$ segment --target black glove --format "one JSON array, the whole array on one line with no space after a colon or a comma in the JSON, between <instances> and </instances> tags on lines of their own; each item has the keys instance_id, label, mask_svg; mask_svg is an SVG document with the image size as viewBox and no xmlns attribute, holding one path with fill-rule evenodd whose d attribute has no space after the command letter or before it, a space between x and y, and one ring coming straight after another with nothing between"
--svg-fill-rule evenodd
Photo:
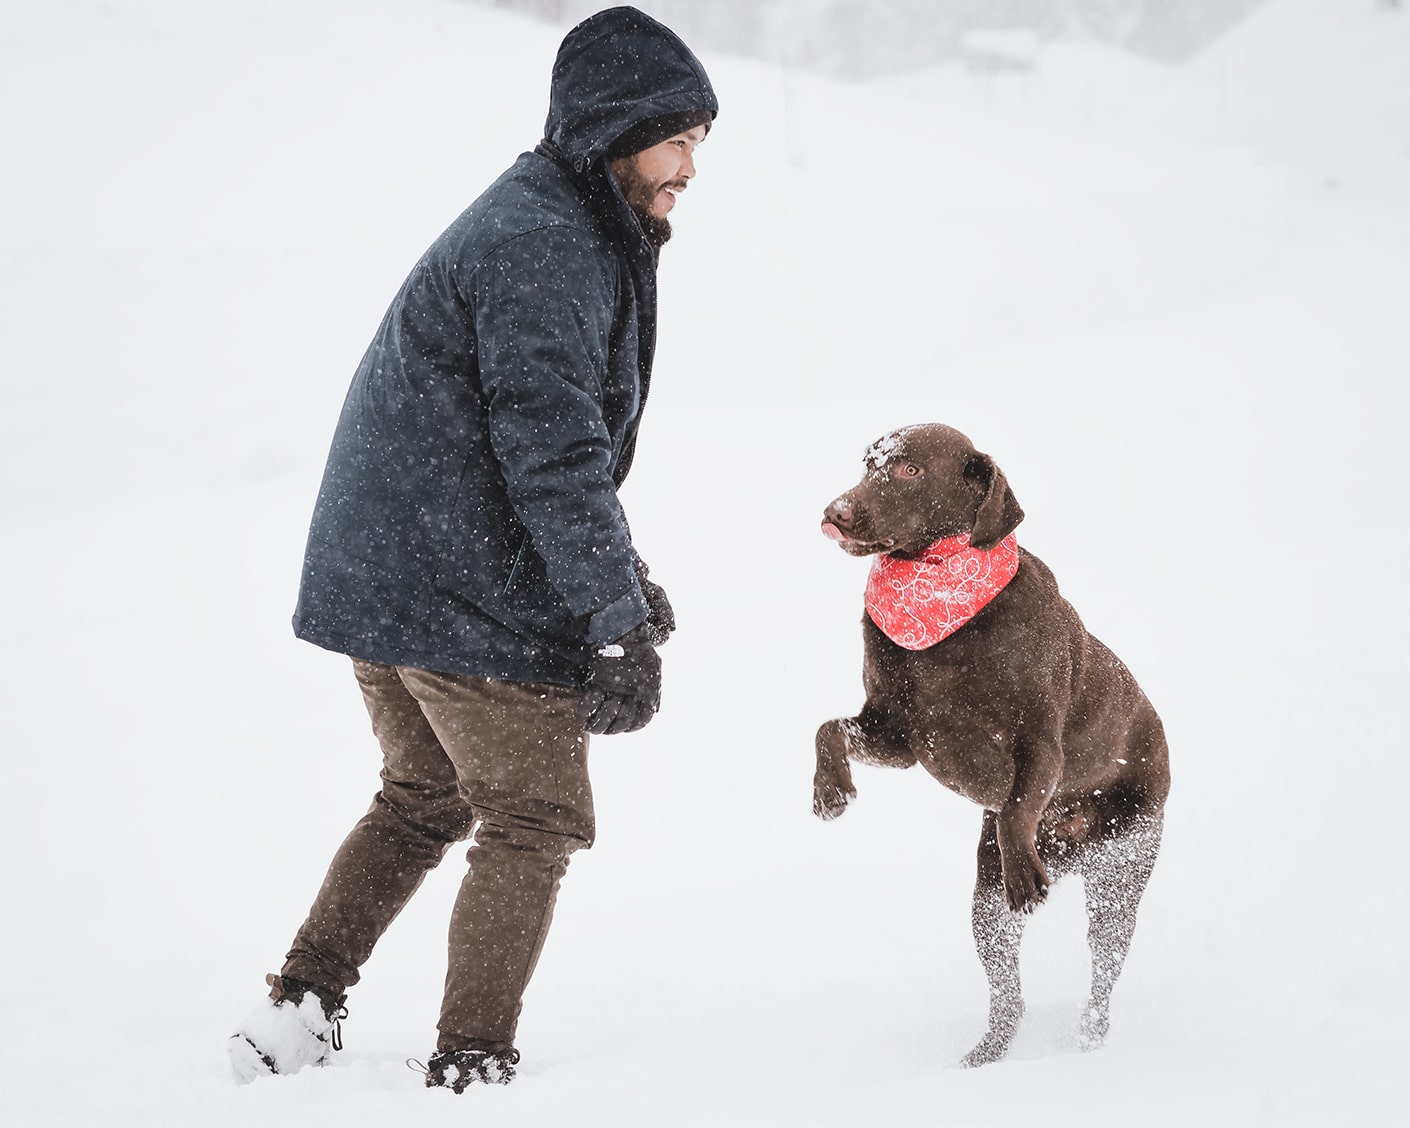
<instances>
[{"instance_id":1,"label":"black glove","mask_svg":"<svg viewBox=\"0 0 1410 1128\"><path fill-rule=\"evenodd\" d=\"M638 561L636 567L636 575L644 598L648 606L648 617L645 624L653 645L660 646L667 640L676 627L676 622L672 607L663 588L648 579L648 570L645 564Z\"/></svg>"},{"instance_id":2,"label":"black glove","mask_svg":"<svg viewBox=\"0 0 1410 1128\"><path fill-rule=\"evenodd\" d=\"M665 643L676 627L676 622L672 607L663 588L642 576L639 581L643 596L648 604L648 617L644 624L653 645L659 646Z\"/></svg>"},{"instance_id":3,"label":"black glove","mask_svg":"<svg viewBox=\"0 0 1410 1128\"><path fill-rule=\"evenodd\" d=\"M636 731L647 724L659 708L661 689L661 664L652 642L648 623L643 623L611 645L594 654L578 713L588 732L601 735Z\"/></svg>"}]
</instances>

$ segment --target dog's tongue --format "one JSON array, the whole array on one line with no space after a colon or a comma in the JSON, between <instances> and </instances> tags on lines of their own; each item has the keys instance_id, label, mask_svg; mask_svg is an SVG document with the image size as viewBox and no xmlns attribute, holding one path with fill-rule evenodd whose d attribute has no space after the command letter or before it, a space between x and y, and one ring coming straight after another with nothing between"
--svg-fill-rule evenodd
<instances>
[{"instance_id":1,"label":"dog's tongue","mask_svg":"<svg viewBox=\"0 0 1410 1128\"><path fill-rule=\"evenodd\" d=\"M824 522L821 527L821 532L830 539L836 542L844 542L847 538L832 522Z\"/></svg>"}]
</instances>

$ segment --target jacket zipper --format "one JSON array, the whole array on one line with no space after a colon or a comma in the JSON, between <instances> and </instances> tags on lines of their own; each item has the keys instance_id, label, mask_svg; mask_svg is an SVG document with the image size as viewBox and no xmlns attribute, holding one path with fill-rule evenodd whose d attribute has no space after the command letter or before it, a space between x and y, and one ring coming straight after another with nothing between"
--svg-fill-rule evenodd
<instances>
[{"instance_id":1,"label":"jacket zipper","mask_svg":"<svg viewBox=\"0 0 1410 1128\"><path fill-rule=\"evenodd\" d=\"M502 589L501 594L507 594L515 579L525 551L528 544L528 533L526 529L521 538L511 570Z\"/></svg>"}]
</instances>

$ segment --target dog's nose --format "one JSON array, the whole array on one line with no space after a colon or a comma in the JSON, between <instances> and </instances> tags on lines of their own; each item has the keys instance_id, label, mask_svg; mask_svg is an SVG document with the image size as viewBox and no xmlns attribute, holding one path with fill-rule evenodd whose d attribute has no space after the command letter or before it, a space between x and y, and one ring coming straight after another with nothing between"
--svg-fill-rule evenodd
<instances>
[{"instance_id":1,"label":"dog's nose","mask_svg":"<svg viewBox=\"0 0 1410 1128\"><path fill-rule=\"evenodd\" d=\"M844 496L833 501L826 509L824 515L825 521L831 523L844 530L850 525L854 517L854 510L850 501Z\"/></svg>"}]
</instances>

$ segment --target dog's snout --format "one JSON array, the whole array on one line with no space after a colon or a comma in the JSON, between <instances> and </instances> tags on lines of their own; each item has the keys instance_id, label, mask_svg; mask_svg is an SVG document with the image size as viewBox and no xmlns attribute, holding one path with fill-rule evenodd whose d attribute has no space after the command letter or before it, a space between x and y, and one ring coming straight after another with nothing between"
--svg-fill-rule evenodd
<instances>
[{"instance_id":1,"label":"dog's snout","mask_svg":"<svg viewBox=\"0 0 1410 1128\"><path fill-rule=\"evenodd\" d=\"M838 498L828 505L824 513L825 521L829 522L844 530L850 526L855 516L853 505L847 497L843 496Z\"/></svg>"}]
</instances>

